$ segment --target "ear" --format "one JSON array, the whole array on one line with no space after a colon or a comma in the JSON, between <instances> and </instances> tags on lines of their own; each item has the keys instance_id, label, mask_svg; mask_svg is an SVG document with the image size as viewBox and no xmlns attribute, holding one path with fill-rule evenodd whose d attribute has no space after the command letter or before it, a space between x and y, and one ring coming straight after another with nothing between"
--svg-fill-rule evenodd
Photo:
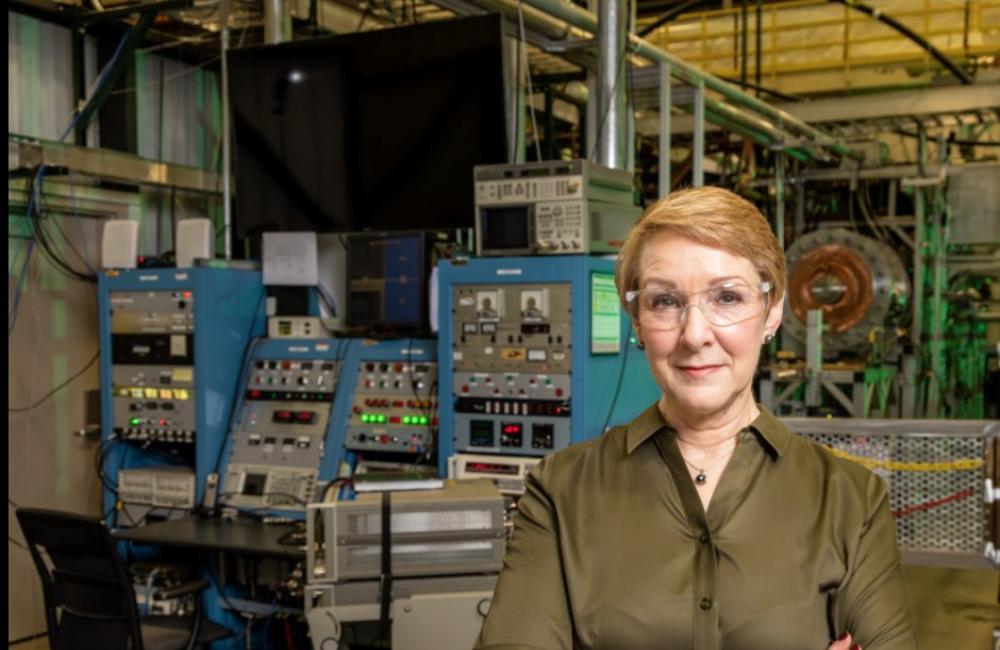
<instances>
[{"instance_id":1,"label":"ear","mask_svg":"<svg viewBox=\"0 0 1000 650\"><path fill-rule=\"evenodd\" d=\"M644 343L644 339L642 334L641 327L640 323L636 320L632 320L632 326L636 337L637 343Z\"/></svg>"},{"instance_id":2,"label":"ear","mask_svg":"<svg viewBox=\"0 0 1000 650\"><path fill-rule=\"evenodd\" d=\"M776 335L783 318L784 299L776 301L769 307L765 323L765 331L772 335Z\"/></svg>"}]
</instances>

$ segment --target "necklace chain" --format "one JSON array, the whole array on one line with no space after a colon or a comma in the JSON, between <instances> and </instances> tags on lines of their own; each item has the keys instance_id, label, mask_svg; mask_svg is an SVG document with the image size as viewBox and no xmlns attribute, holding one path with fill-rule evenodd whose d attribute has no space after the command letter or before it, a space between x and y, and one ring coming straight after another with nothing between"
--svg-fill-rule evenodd
<instances>
[{"instance_id":1,"label":"necklace chain","mask_svg":"<svg viewBox=\"0 0 1000 650\"><path fill-rule=\"evenodd\" d=\"M689 467L697 472L694 480L698 486L702 486L706 484L708 479L707 472L715 469L718 465L732 456L735 450L735 444L732 449L714 462L710 466L703 468L694 465L687 459L681 450L681 456L684 461ZM740 435L739 432L726 441L737 438Z\"/></svg>"}]
</instances>

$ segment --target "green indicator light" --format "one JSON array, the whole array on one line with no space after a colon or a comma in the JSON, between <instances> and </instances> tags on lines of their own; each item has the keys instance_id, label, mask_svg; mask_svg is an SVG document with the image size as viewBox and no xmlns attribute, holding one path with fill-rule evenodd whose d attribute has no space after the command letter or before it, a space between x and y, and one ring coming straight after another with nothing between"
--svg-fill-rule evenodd
<instances>
[{"instance_id":1,"label":"green indicator light","mask_svg":"<svg viewBox=\"0 0 1000 650\"><path fill-rule=\"evenodd\" d=\"M141 419L137 418L132 418L129 423L133 426L137 426L141 423Z\"/></svg>"},{"instance_id":2,"label":"green indicator light","mask_svg":"<svg viewBox=\"0 0 1000 650\"><path fill-rule=\"evenodd\" d=\"M402 423L408 425L412 422L409 421L411 420L410 416L406 415L408 416L403 416L402 421Z\"/></svg>"},{"instance_id":3,"label":"green indicator light","mask_svg":"<svg viewBox=\"0 0 1000 650\"><path fill-rule=\"evenodd\" d=\"M379 422L382 423L386 422L386 416L383 414L381 414L377 417L379 417Z\"/></svg>"},{"instance_id":4,"label":"green indicator light","mask_svg":"<svg viewBox=\"0 0 1000 650\"><path fill-rule=\"evenodd\" d=\"M368 414L362 414L361 419L363 423L368 423L369 419L369 418Z\"/></svg>"},{"instance_id":5,"label":"green indicator light","mask_svg":"<svg viewBox=\"0 0 1000 650\"><path fill-rule=\"evenodd\" d=\"M429 424L429 418L425 416L422 417L422 421L421 423L425 425Z\"/></svg>"}]
</instances>

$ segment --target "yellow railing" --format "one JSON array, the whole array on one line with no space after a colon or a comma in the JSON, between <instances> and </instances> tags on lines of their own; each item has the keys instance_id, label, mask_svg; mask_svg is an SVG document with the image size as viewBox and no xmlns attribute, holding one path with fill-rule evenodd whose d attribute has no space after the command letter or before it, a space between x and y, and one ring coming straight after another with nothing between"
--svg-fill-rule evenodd
<instances>
[{"instance_id":1,"label":"yellow railing","mask_svg":"<svg viewBox=\"0 0 1000 650\"><path fill-rule=\"evenodd\" d=\"M834 87L876 85L880 78L890 86L940 67L928 52L892 28L863 13L839 4L812 0L799 0L762 6L760 16L759 57L756 3L749 3L744 30L741 7L683 15L648 35L649 41L714 74L738 80L744 68L751 84L758 76L758 60L762 83L774 89L795 92L828 90ZM1000 55L1000 0L867 0L869 4L901 22L960 64L972 58ZM877 67L895 68L895 76L889 69L871 73ZM746 61L740 59L745 37ZM863 80L858 72L868 70Z\"/></svg>"}]
</instances>

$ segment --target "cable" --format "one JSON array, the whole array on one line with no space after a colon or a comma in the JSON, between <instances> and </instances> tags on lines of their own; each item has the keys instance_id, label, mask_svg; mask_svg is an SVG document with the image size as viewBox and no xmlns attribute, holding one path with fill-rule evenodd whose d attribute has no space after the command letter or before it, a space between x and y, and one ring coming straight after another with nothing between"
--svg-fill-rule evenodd
<instances>
[{"instance_id":1,"label":"cable","mask_svg":"<svg viewBox=\"0 0 1000 650\"><path fill-rule=\"evenodd\" d=\"M183 70L166 75L160 79L150 82L129 87L114 90L109 93L111 95L123 94L135 92L147 88L180 78L193 73L202 68L207 67L221 60L221 57L213 57Z\"/></svg>"},{"instance_id":2,"label":"cable","mask_svg":"<svg viewBox=\"0 0 1000 650\"><path fill-rule=\"evenodd\" d=\"M971 146L996 147L1000 147L1000 142L996 141L980 141L960 140L950 138L946 140L948 144L953 144L961 146ZM893 131L899 135L911 138L918 139L920 138L920 134L901 129L897 129Z\"/></svg>"},{"instance_id":3,"label":"cable","mask_svg":"<svg viewBox=\"0 0 1000 650\"><path fill-rule=\"evenodd\" d=\"M49 636L48 635L48 631L44 631L36 634L23 637L9 641L9 647L10 647Z\"/></svg>"},{"instance_id":4,"label":"cable","mask_svg":"<svg viewBox=\"0 0 1000 650\"><path fill-rule=\"evenodd\" d=\"M232 408L227 429L227 438L233 434L239 410L237 407L241 401L240 395L243 387L251 371L251 365L247 361L253 357L257 347L263 342L263 337L255 337L248 343L248 348L241 361L241 365L237 377L237 382L234 388L230 403ZM222 458L225 448L225 443L224 441L219 450L214 467L213 473L218 475L221 467Z\"/></svg>"},{"instance_id":5,"label":"cable","mask_svg":"<svg viewBox=\"0 0 1000 650\"><path fill-rule=\"evenodd\" d=\"M864 13L887 25L907 37L931 55L957 78L964 85L972 85L974 80L948 57L922 36L901 22L877 8L872 7L857 0L830 0L837 3Z\"/></svg>"},{"instance_id":6,"label":"cable","mask_svg":"<svg viewBox=\"0 0 1000 650\"><path fill-rule=\"evenodd\" d=\"M117 486L104 474L103 465L107 455L113 447L122 442L117 438L110 438L106 441L110 444L105 445L105 439L102 438L97 446L95 456L95 470L101 482L103 487L115 495L116 499L118 494Z\"/></svg>"},{"instance_id":7,"label":"cable","mask_svg":"<svg viewBox=\"0 0 1000 650\"><path fill-rule=\"evenodd\" d=\"M975 496L976 492L976 488L970 487L945 497L928 501L921 503L908 506L895 510L892 513L894 518L901 518L915 513L929 510L949 504L958 501Z\"/></svg>"},{"instance_id":8,"label":"cable","mask_svg":"<svg viewBox=\"0 0 1000 650\"><path fill-rule=\"evenodd\" d=\"M29 406L23 407L8 408L9 413L30 411L39 406L88 370L100 357L100 353L98 351L85 366L58 385L53 388L41 398Z\"/></svg>"},{"instance_id":9,"label":"cable","mask_svg":"<svg viewBox=\"0 0 1000 650\"><path fill-rule=\"evenodd\" d=\"M643 38L660 27L682 14L690 11L705 3L705 0L688 0L669 9L665 12L657 17L654 21L647 25L637 32L638 37Z\"/></svg>"},{"instance_id":10,"label":"cable","mask_svg":"<svg viewBox=\"0 0 1000 650\"><path fill-rule=\"evenodd\" d=\"M229 404L233 406L229 419L227 434L232 435L235 421L238 416L236 405L238 405L240 392L245 383L250 371L250 365L248 361L264 338L259 336L251 339L258 316L261 305L266 295L266 289L262 289L254 308L246 338L250 339L247 350L243 356ZM221 466L222 456L226 446L224 441L219 449L214 468L214 473L218 476Z\"/></svg>"},{"instance_id":11,"label":"cable","mask_svg":"<svg viewBox=\"0 0 1000 650\"><path fill-rule=\"evenodd\" d=\"M627 365L628 354L631 347L630 340L630 335L626 335L625 348L620 366L617 382L613 398L608 410L607 415L598 435L602 435L608 427L618 400L623 382L625 369Z\"/></svg>"},{"instance_id":12,"label":"cable","mask_svg":"<svg viewBox=\"0 0 1000 650\"><path fill-rule=\"evenodd\" d=\"M27 250L24 254L24 260L18 273L18 280L15 286L14 296L8 317L9 335L13 332L19 311L20 301L29 267L30 261L34 248L34 236L27 243ZM24 217L29 220L30 228L30 218L34 205L36 193L36 183L40 183L44 175L44 167L39 165L35 173L28 182L28 206ZM13 272L25 244L20 242L8 271L9 280L13 276Z\"/></svg>"}]
</instances>

